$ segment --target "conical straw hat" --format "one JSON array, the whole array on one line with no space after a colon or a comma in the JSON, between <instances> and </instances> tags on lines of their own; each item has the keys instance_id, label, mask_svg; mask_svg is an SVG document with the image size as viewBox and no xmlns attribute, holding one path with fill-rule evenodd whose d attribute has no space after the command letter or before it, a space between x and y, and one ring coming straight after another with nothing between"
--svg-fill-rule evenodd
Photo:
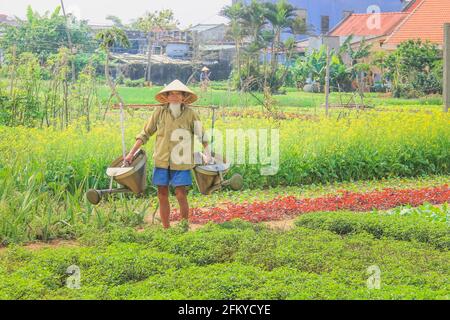
<instances>
[{"instance_id":1,"label":"conical straw hat","mask_svg":"<svg viewBox=\"0 0 450 320\"><path fill-rule=\"evenodd\" d=\"M209 71L210 69L209 68L205 66L206 67L203 67L201 71L204 72L205 71Z\"/></svg>"},{"instance_id":2,"label":"conical straw hat","mask_svg":"<svg viewBox=\"0 0 450 320\"><path fill-rule=\"evenodd\" d=\"M194 102L198 99L197 95L180 81L179 80L175 80L168 85L155 96L156 100L162 103L168 103L167 97L167 93L171 91L180 91L182 92L187 93L186 97L184 98L183 103L188 104L190 104Z\"/></svg>"}]
</instances>

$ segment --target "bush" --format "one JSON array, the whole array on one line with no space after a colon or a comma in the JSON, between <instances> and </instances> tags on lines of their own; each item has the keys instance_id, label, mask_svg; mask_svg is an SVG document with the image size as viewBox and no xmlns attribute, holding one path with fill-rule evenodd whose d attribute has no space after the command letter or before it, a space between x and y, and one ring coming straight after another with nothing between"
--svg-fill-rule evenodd
<instances>
[{"instance_id":1,"label":"bush","mask_svg":"<svg viewBox=\"0 0 450 320\"><path fill-rule=\"evenodd\" d=\"M326 66L327 56L326 47L322 46L319 50L313 50L307 53L305 57L298 58L289 70L289 78L291 83L295 83L299 87L308 88L307 92L322 92L325 87ZM350 89L351 79L351 74L339 55L332 52L330 64L330 82L331 88L345 90ZM311 84L308 84L308 79L314 84L314 88Z\"/></svg>"},{"instance_id":2,"label":"bush","mask_svg":"<svg viewBox=\"0 0 450 320\"><path fill-rule=\"evenodd\" d=\"M400 44L396 50L386 59L386 67L387 71L386 75L392 82L394 96L398 97L415 98L423 95L441 93L442 89L443 62L441 53L436 45L429 42L423 42L420 40L409 40Z\"/></svg>"},{"instance_id":3,"label":"bush","mask_svg":"<svg viewBox=\"0 0 450 320\"><path fill-rule=\"evenodd\" d=\"M141 79L133 80L129 79L125 79L124 81L124 85L127 87L143 87L145 84L145 79L143 78Z\"/></svg>"},{"instance_id":4,"label":"bush","mask_svg":"<svg viewBox=\"0 0 450 320\"><path fill-rule=\"evenodd\" d=\"M355 234L365 232L372 234L376 239L386 238L409 241L414 241L428 243L439 249L446 250L450 249L450 236L446 221L430 221L420 214L409 214L393 211L389 214L384 214L372 213L368 214L347 212L323 213L318 214L301 216L296 222L296 226L306 227L319 230L328 230L340 235ZM419 208L418 212L422 212Z\"/></svg>"},{"instance_id":5,"label":"bush","mask_svg":"<svg viewBox=\"0 0 450 320\"><path fill-rule=\"evenodd\" d=\"M56 248L33 251L12 247L0 253L0 298L5 299L238 299L443 299L448 293L448 251L437 250L428 244L377 238L366 232L342 236L328 231L297 227L286 233L237 221L221 225L209 225L195 232L186 233L176 228L171 230L149 229L144 232L117 230L110 234L98 234L99 243L89 247ZM67 267L74 264L81 269L81 289L75 290L65 287ZM381 290L367 290L367 267L377 265L382 271ZM323 213L309 215L322 217Z\"/></svg>"}]
</instances>

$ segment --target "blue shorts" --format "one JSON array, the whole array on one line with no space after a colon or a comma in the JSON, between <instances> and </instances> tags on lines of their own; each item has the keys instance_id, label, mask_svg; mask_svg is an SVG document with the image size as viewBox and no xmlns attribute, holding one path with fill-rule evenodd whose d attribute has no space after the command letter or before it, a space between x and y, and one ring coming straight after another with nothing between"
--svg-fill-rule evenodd
<instances>
[{"instance_id":1,"label":"blue shorts","mask_svg":"<svg viewBox=\"0 0 450 320\"><path fill-rule=\"evenodd\" d=\"M152 183L157 186L165 186L172 185L173 187L184 186L191 186L192 184L191 170L171 170L164 168L160 168L154 167L153 172Z\"/></svg>"}]
</instances>

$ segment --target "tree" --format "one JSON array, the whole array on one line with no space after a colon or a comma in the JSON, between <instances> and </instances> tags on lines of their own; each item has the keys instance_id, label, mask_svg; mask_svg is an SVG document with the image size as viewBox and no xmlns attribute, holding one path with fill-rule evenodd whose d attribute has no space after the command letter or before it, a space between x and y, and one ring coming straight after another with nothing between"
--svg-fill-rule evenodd
<instances>
[{"instance_id":1,"label":"tree","mask_svg":"<svg viewBox=\"0 0 450 320\"><path fill-rule=\"evenodd\" d=\"M152 12L147 12L144 16L139 18L133 25L137 29L147 33L147 39L148 43L147 56L146 81L151 81L151 61L153 42L156 41L156 36L157 32L164 31L176 27L178 21L174 20L174 16L172 11L168 9L151 13Z\"/></svg>"},{"instance_id":2,"label":"tree","mask_svg":"<svg viewBox=\"0 0 450 320\"><path fill-rule=\"evenodd\" d=\"M306 22L306 19L298 15L293 19L292 27L293 33L299 35L309 34L310 30L313 26L309 26Z\"/></svg>"},{"instance_id":3,"label":"tree","mask_svg":"<svg viewBox=\"0 0 450 320\"><path fill-rule=\"evenodd\" d=\"M95 43L92 38L92 32L86 21L78 21L72 14L67 14L67 24L65 18L61 14L61 7L58 6L52 13L47 12L42 15L32 10L31 6L28 6L25 20L18 19L18 26L0 25L0 33L4 32L0 40L0 45L4 48L10 48L15 46L18 54L25 52L32 52L38 56L41 64L43 65L51 54L56 54L61 46L68 46L68 34L74 49L79 53L84 52L92 52L95 47Z\"/></svg>"},{"instance_id":4,"label":"tree","mask_svg":"<svg viewBox=\"0 0 450 320\"><path fill-rule=\"evenodd\" d=\"M298 58L295 62L293 66L289 68L290 78L295 82L298 88L304 85L308 79L318 86L319 90L324 87L325 83L327 52L325 45L318 50L311 50L303 57ZM348 68L345 65L339 55L333 51L331 52L330 67L330 79L332 86L337 87L344 88L348 86L350 76Z\"/></svg>"},{"instance_id":5,"label":"tree","mask_svg":"<svg viewBox=\"0 0 450 320\"><path fill-rule=\"evenodd\" d=\"M287 66L282 66L278 59L280 51L285 54L286 62L290 61L295 52L295 41L292 37L282 42L282 32L289 32L293 33L306 30L305 21L296 13L296 9L285 0L280 0L276 3L271 3L253 0L248 5L238 2L231 6L224 7L221 14L230 19L230 34L236 43L237 65L237 74L233 69L232 78L237 87L244 90L257 90L262 91L269 87L271 93L276 92L283 85L289 70ZM249 39L250 43L243 49L242 45L244 39ZM271 56L268 62L268 54L270 50ZM263 63L261 63L261 53L263 53Z\"/></svg>"},{"instance_id":6,"label":"tree","mask_svg":"<svg viewBox=\"0 0 450 320\"><path fill-rule=\"evenodd\" d=\"M265 3L267 10L265 15L267 19L270 23L272 28L273 34L273 38L271 46L271 64L272 72L276 72L277 56L277 51L282 50L283 48L281 37L282 32L288 29L292 32L292 28L296 17L295 8L285 0L281 0L274 4L269 2Z\"/></svg>"},{"instance_id":7,"label":"tree","mask_svg":"<svg viewBox=\"0 0 450 320\"><path fill-rule=\"evenodd\" d=\"M243 25L246 29L246 33L252 37L253 42L261 44L264 43L261 34L262 29L267 25L266 14L266 9L265 5L261 3L256 0L252 0L249 6L244 7L243 14Z\"/></svg>"},{"instance_id":8,"label":"tree","mask_svg":"<svg viewBox=\"0 0 450 320\"><path fill-rule=\"evenodd\" d=\"M122 29L127 29L127 26L123 24L122 20L118 17L114 15L108 15L107 17L106 15L106 20L108 20L112 22L115 27Z\"/></svg>"},{"instance_id":9,"label":"tree","mask_svg":"<svg viewBox=\"0 0 450 320\"><path fill-rule=\"evenodd\" d=\"M377 67L380 69L381 74L384 74L385 72L386 66L386 62L388 55L389 54L385 51L376 51L372 56L372 63Z\"/></svg>"},{"instance_id":10,"label":"tree","mask_svg":"<svg viewBox=\"0 0 450 320\"><path fill-rule=\"evenodd\" d=\"M40 95L42 69L36 55L29 52L22 53L16 56L16 52L6 52L6 65L9 70L10 83L9 94L0 94L1 98L0 109L0 123L12 126L21 125L33 127L40 114L40 110L41 104L39 99Z\"/></svg>"},{"instance_id":11,"label":"tree","mask_svg":"<svg viewBox=\"0 0 450 320\"><path fill-rule=\"evenodd\" d=\"M74 50L71 38L71 34L69 30L69 27L67 26L66 31L68 43L71 55L75 53ZM72 83L75 83L76 79L76 75L75 64L74 59L71 59L72 79ZM68 24L67 16L66 14L63 0L60 0L62 10L66 25Z\"/></svg>"},{"instance_id":12,"label":"tree","mask_svg":"<svg viewBox=\"0 0 450 320\"><path fill-rule=\"evenodd\" d=\"M114 96L119 100L122 105L125 104L116 89L116 86L110 74L111 48L117 45L124 47L129 47L130 43L128 38L126 34L123 30L116 27L112 27L101 31L96 35L96 39L100 41L99 48L104 51L106 55L105 68L105 77L109 86L111 90L111 97Z\"/></svg>"},{"instance_id":13,"label":"tree","mask_svg":"<svg viewBox=\"0 0 450 320\"><path fill-rule=\"evenodd\" d=\"M402 43L397 48L386 60L386 75L392 82L392 88L394 95L398 97L403 96L409 96L413 97L419 94L425 94L440 93L442 90L442 82L440 73L442 69L442 54L435 44L428 42L424 42L419 39L417 40L409 40Z\"/></svg>"},{"instance_id":14,"label":"tree","mask_svg":"<svg viewBox=\"0 0 450 320\"><path fill-rule=\"evenodd\" d=\"M119 100L120 104L120 113L122 121L122 147L123 159L125 159L126 155L125 136L123 124L123 113L124 101L118 93L116 89L116 86L110 76L109 67L110 56L111 56L110 52L111 48L115 45L119 45L123 47L129 47L130 43L128 38L125 32L121 29L116 27L112 27L111 29L107 29L100 32L95 36L100 42L100 48L106 53L105 72L105 76L109 85L111 90L111 94L110 99L114 96ZM105 111L105 117L108 110L108 105Z\"/></svg>"},{"instance_id":15,"label":"tree","mask_svg":"<svg viewBox=\"0 0 450 320\"><path fill-rule=\"evenodd\" d=\"M363 61L370 56L372 45L367 43L364 38L360 41L359 40L359 45L355 48L352 43L353 39L353 36L349 36L344 42L341 47L340 52L341 57L347 56L350 63L349 70L352 80L356 81L357 87L359 89L359 93L363 98L364 92L364 81L365 79L364 74L370 70L370 66L367 62Z\"/></svg>"},{"instance_id":16,"label":"tree","mask_svg":"<svg viewBox=\"0 0 450 320\"><path fill-rule=\"evenodd\" d=\"M241 47L243 39L245 35L245 31L243 27L243 23L242 19L244 15L243 12L243 6L241 2L238 2L232 5L224 7L221 12L221 15L229 19L230 21L230 27L228 31L229 36L233 39L235 43L236 57L236 66L238 78L241 79Z\"/></svg>"},{"instance_id":17,"label":"tree","mask_svg":"<svg viewBox=\"0 0 450 320\"><path fill-rule=\"evenodd\" d=\"M296 9L285 0L280 0L276 3L271 3L269 2L265 3L266 11L266 19L270 22L272 38L271 41L271 51L270 72L268 77L264 77L267 79L265 85L269 86L272 92L277 91L282 86L288 71L286 67L280 74L279 65L277 57L279 52L285 52L286 61L289 61L295 48L295 41L292 37L285 42L281 40L282 33L287 31L293 34L294 32L294 26L298 27L297 16Z\"/></svg>"},{"instance_id":18,"label":"tree","mask_svg":"<svg viewBox=\"0 0 450 320\"><path fill-rule=\"evenodd\" d=\"M241 71L241 78L238 79L238 87L245 90L262 90L263 85L259 80L264 78L261 73L260 58L260 53L262 49L267 47L268 43L268 39L271 39L271 35L266 32L263 32L263 28L267 25L268 22L265 16L267 10L264 4L254 0L248 5L243 7L242 25L244 29L244 32L251 40L250 44L243 50L243 55L245 59L244 72Z\"/></svg>"}]
</instances>

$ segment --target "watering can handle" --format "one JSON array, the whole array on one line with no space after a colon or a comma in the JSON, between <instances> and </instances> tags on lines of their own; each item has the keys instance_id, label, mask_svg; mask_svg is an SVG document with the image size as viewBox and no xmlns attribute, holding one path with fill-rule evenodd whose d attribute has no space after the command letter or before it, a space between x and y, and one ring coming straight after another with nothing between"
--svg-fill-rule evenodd
<instances>
[{"instance_id":1,"label":"watering can handle","mask_svg":"<svg viewBox=\"0 0 450 320\"><path fill-rule=\"evenodd\" d=\"M204 161L205 165L208 165L215 164L215 159L211 154L209 161L205 161L206 155L202 153L201 153L203 161Z\"/></svg>"},{"instance_id":2,"label":"watering can handle","mask_svg":"<svg viewBox=\"0 0 450 320\"><path fill-rule=\"evenodd\" d=\"M142 149L138 149L133 155L133 158L136 157L136 156L141 150Z\"/></svg>"},{"instance_id":3,"label":"watering can handle","mask_svg":"<svg viewBox=\"0 0 450 320\"><path fill-rule=\"evenodd\" d=\"M129 161L124 160L122 166L122 167L126 167L130 165L132 163L127 162ZM133 161L138 153L139 155L139 152L142 150L140 149L139 149L133 154L133 159L132 157Z\"/></svg>"}]
</instances>

